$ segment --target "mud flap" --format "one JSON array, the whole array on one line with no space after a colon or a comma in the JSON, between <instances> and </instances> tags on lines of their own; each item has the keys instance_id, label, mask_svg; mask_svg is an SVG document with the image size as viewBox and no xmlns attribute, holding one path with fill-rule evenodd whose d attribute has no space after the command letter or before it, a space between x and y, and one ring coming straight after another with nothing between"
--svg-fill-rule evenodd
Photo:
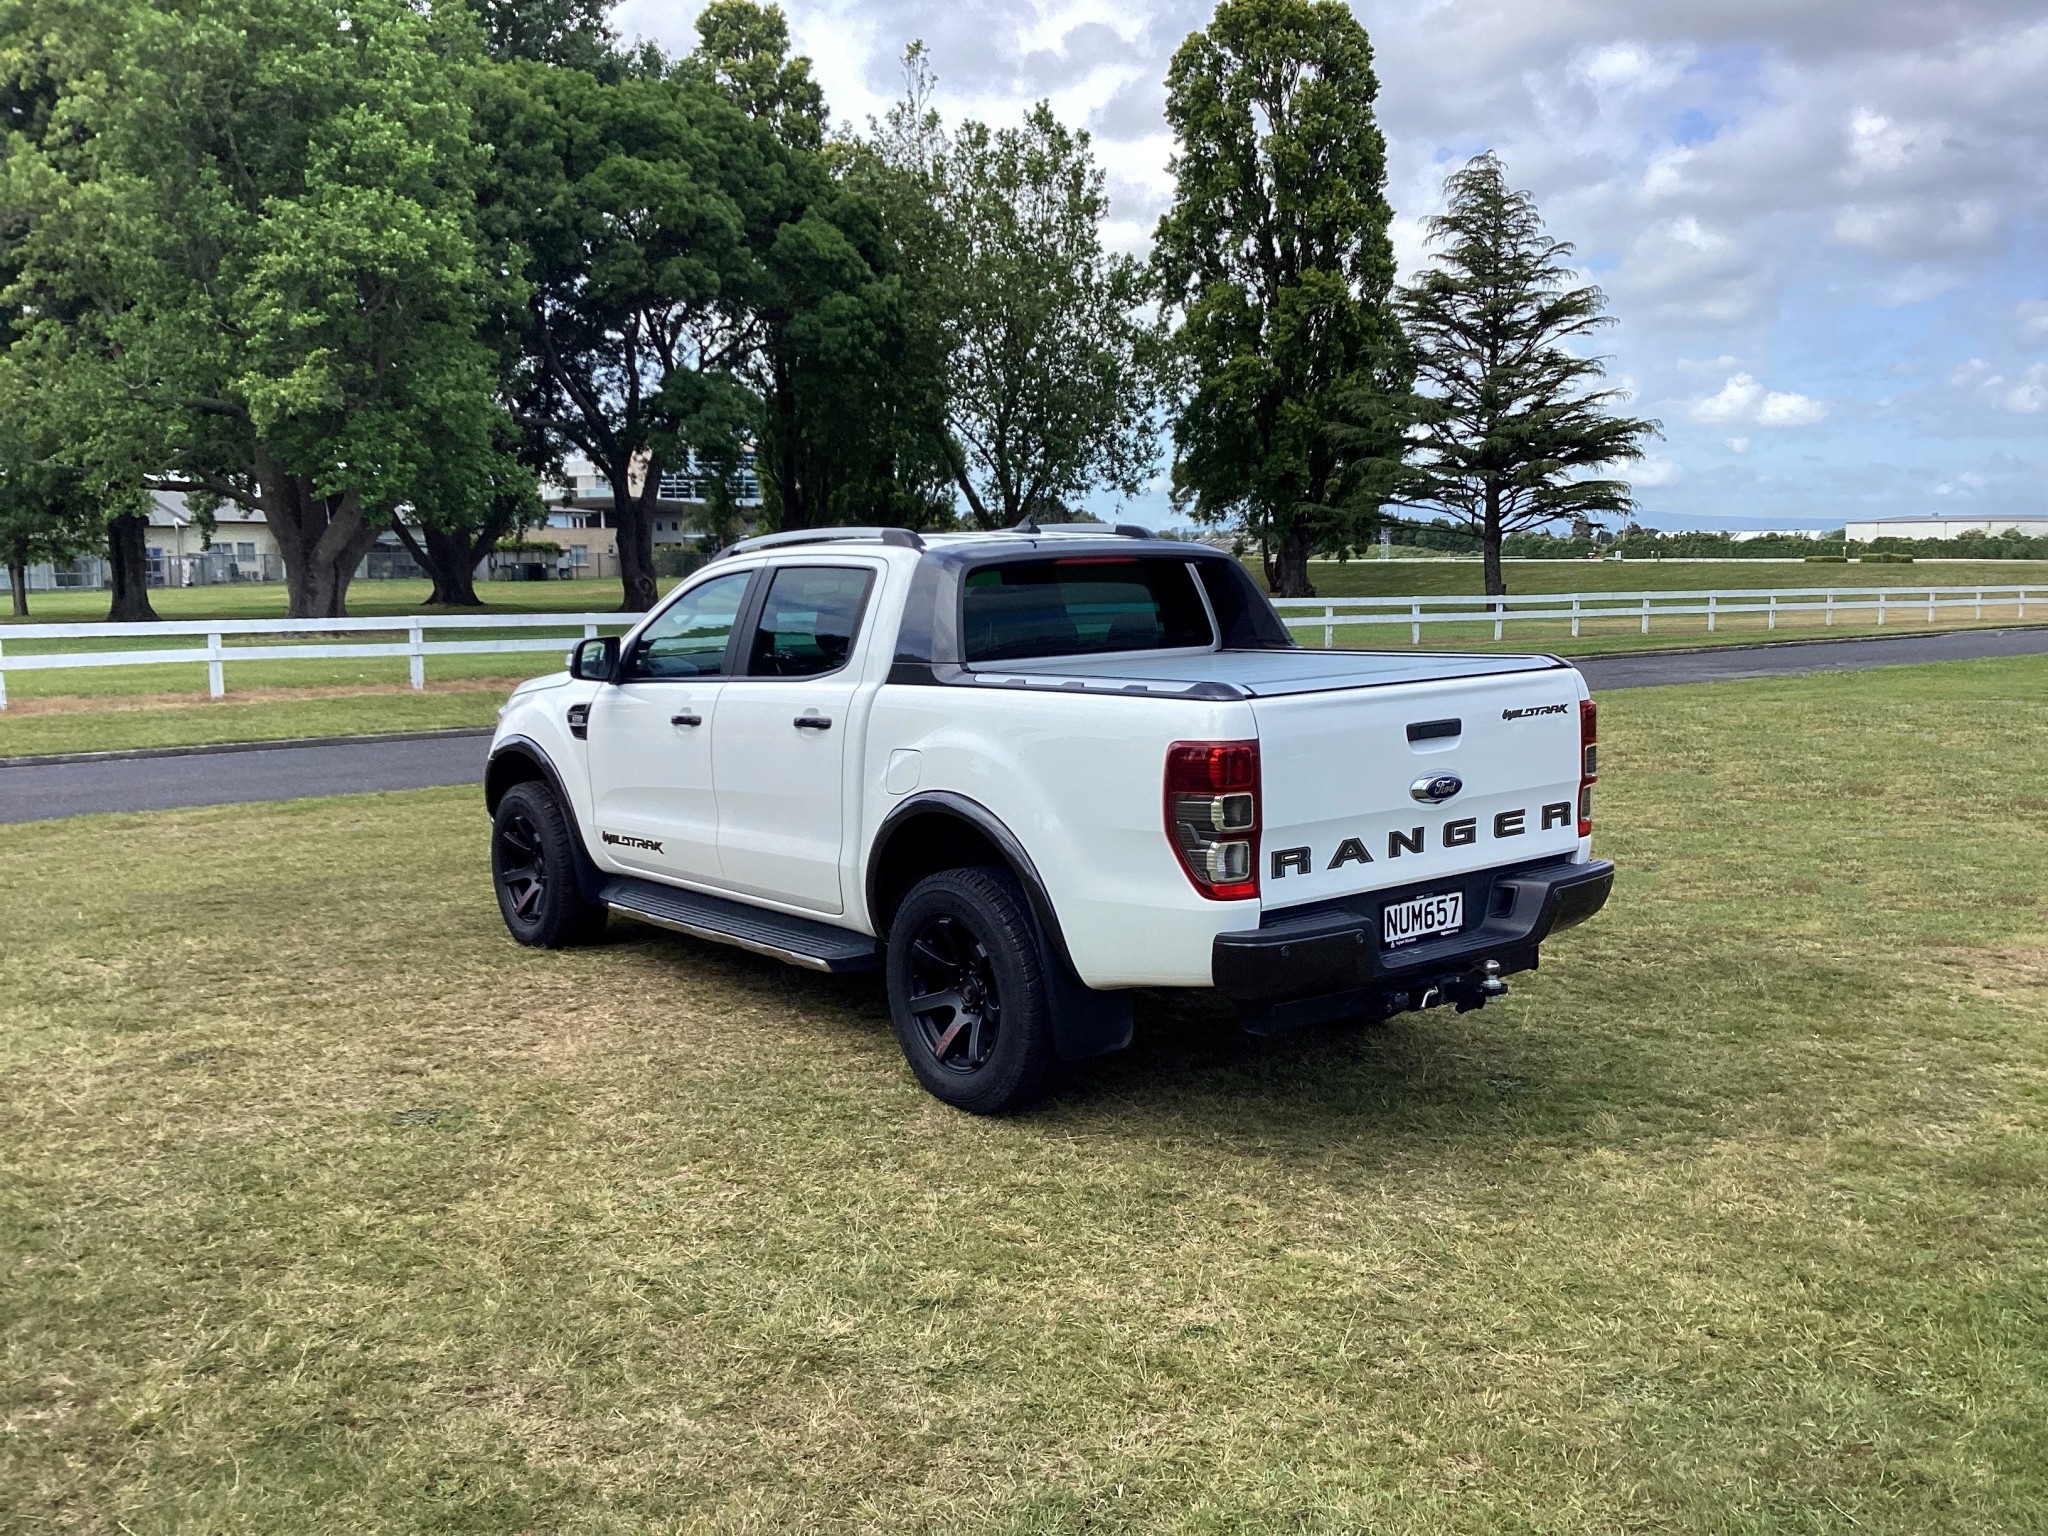
<instances>
[{"instance_id":1,"label":"mud flap","mask_svg":"<svg viewBox=\"0 0 2048 1536\"><path fill-rule=\"evenodd\" d=\"M1087 988L1040 925L1039 940L1041 972L1048 980L1055 1053L1062 1062L1073 1062L1127 1048L1133 1037L1132 999L1129 991L1106 991Z\"/></svg>"}]
</instances>

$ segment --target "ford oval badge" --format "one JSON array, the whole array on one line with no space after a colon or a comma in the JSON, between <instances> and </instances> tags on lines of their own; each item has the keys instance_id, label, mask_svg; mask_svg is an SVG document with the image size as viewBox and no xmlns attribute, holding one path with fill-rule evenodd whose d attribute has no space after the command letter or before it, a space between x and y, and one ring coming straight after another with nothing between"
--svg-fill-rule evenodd
<instances>
[{"instance_id":1,"label":"ford oval badge","mask_svg":"<svg viewBox=\"0 0 2048 1536\"><path fill-rule=\"evenodd\" d=\"M1463 780L1455 774L1440 774L1417 779L1411 786L1411 795L1416 801L1432 805L1444 803L1459 794L1463 787Z\"/></svg>"}]
</instances>

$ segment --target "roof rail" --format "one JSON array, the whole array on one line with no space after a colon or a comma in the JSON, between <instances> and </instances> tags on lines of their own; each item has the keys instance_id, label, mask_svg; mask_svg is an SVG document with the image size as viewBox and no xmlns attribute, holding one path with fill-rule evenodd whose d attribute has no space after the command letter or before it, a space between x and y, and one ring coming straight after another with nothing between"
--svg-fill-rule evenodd
<instances>
[{"instance_id":1,"label":"roof rail","mask_svg":"<svg viewBox=\"0 0 2048 1536\"><path fill-rule=\"evenodd\" d=\"M925 548L923 540L913 531L896 527L834 527L827 528L791 530L739 540L718 551L711 559L715 560L745 552L815 543L876 541L889 546L921 550Z\"/></svg>"},{"instance_id":2,"label":"roof rail","mask_svg":"<svg viewBox=\"0 0 2048 1536\"><path fill-rule=\"evenodd\" d=\"M1095 536L1110 536L1149 540L1157 536L1150 530L1131 524L1107 525L1098 521L1048 524L1041 526L1033 516L1028 515L1018 523L1003 531L1018 533L1030 536L1059 535Z\"/></svg>"}]
</instances>

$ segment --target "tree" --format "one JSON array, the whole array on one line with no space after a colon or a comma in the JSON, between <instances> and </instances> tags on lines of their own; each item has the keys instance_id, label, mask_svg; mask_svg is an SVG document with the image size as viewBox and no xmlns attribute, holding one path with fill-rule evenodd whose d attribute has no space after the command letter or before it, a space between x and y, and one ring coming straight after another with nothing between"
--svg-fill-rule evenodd
<instances>
[{"instance_id":1,"label":"tree","mask_svg":"<svg viewBox=\"0 0 2048 1536\"><path fill-rule=\"evenodd\" d=\"M342 13L318 0L205 0L129 5L68 6L67 134L46 136L25 175L39 196L21 271L56 301L24 329L46 395L69 394L74 456L106 486L149 484L238 502L263 514L283 553L293 616L342 616L352 571L430 463L484 450L492 427L493 358L477 331L503 279L477 255L474 225L478 146L471 141L467 85L481 45L469 13L451 1L359 0Z\"/></svg>"},{"instance_id":2,"label":"tree","mask_svg":"<svg viewBox=\"0 0 2048 1536\"><path fill-rule=\"evenodd\" d=\"M603 0L473 0L475 12L482 23L488 55L497 62L529 60L603 75L615 71L619 63L615 48L616 40L605 19L610 6Z\"/></svg>"},{"instance_id":3,"label":"tree","mask_svg":"<svg viewBox=\"0 0 2048 1536\"><path fill-rule=\"evenodd\" d=\"M885 217L886 200L873 175L872 157L857 146L825 141L825 106L806 59L789 57L786 22L780 9L740 0L718 0L699 16L700 48L687 62L765 132L769 174L756 185L736 191L751 261L745 287L731 294L726 320L744 341L741 371L760 399L752 429L767 521L786 530L850 521L927 525L941 512L932 491L944 478L929 437L912 424L926 390L907 330L902 244Z\"/></svg>"},{"instance_id":4,"label":"tree","mask_svg":"<svg viewBox=\"0 0 2048 1536\"><path fill-rule=\"evenodd\" d=\"M105 537L106 521L82 474L50 462L19 432L25 421L19 413L7 412L0 420L0 562L6 566L13 616L28 616L27 567L41 562L66 559L89 550Z\"/></svg>"},{"instance_id":5,"label":"tree","mask_svg":"<svg viewBox=\"0 0 2048 1536\"><path fill-rule=\"evenodd\" d=\"M1284 596L1312 596L1309 556L1357 543L1375 519L1359 502L1338 506L1345 456L1329 429L1340 400L1395 399L1406 389L1403 347L1388 300L1394 272L1384 185L1384 144L1372 111L1377 88L1368 36L1339 0L1222 0L1208 28L1184 41L1169 69L1167 118L1178 142L1175 200L1158 227L1153 265L1163 300L1180 321L1173 342L1186 389L1174 426L1176 500L1206 523L1237 522L1266 559L1268 585ZM1378 451L1394 452L1398 422L1387 412ZM1350 453L1372 451L1354 436Z\"/></svg>"},{"instance_id":6,"label":"tree","mask_svg":"<svg viewBox=\"0 0 2048 1536\"><path fill-rule=\"evenodd\" d=\"M1588 387L1605 375L1602 359L1573 352L1568 345L1611 323L1598 287L1571 285L1570 244L1549 238L1530 194L1508 188L1501 163L1490 153L1476 157L1446 180L1447 211L1427 221L1427 238L1440 252L1437 265L1399 292L1399 303L1418 362L1406 455L1381 459L1382 473L1368 475L1373 497L1436 510L1480 536L1488 595L1506 593L1500 552L1504 535L1556 522L1634 510L1628 484L1596 475L1605 466L1640 458L1658 423L1612 414L1624 391Z\"/></svg>"},{"instance_id":7,"label":"tree","mask_svg":"<svg viewBox=\"0 0 2048 1536\"><path fill-rule=\"evenodd\" d=\"M1151 475L1155 457L1156 351L1152 329L1143 318L1144 270L1133 258L1104 251L1100 228L1109 208L1087 134L1069 131L1041 101L1019 128L994 130L969 121L936 156L933 169L936 215L925 257L945 361L945 449L955 483L979 526L1009 526L1030 515L1058 514L1066 501L1101 483L1133 496Z\"/></svg>"},{"instance_id":8,"label":"tree","mask_svg":"<svg viewBox=\"0 0 2048 1536\"><path fill-rule=\"evenodd\" d=\"M483 113L498 158L485 199L484 224L492 236L524 250L527 292L520 365L510 387L520 425L540 434L550 453L579 452L593 462L612 490L625 611L645 611L659 596L653 561L653 515L663 468L683 468L689 447L725 438L749 406L735 370L746 348L724 305L750 278L746 217L734 193L765 181L763 134L716 91L692 76L637 67L613 83L575 72L517 63L494 73Z\"/></svg>"}]
</instances>

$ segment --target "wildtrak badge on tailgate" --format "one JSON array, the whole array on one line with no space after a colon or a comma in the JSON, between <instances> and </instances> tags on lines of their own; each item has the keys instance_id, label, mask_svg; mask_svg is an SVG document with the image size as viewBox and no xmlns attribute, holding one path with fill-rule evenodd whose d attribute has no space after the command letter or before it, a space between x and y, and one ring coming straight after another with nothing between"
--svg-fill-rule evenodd
<instances>
[{"instance_id":1,"label":"wildtrak badge on tailgate","mask_svg":"<svg viewBox=\"0 0 2048 1536\"><path fill-rule=\"evenodd\" d=\"M1526 718L1564 714L1569 712L1570 706L1562 703L1548 705L1506 709L1502 713L1503 722Z\"/></svg>"}]
</instances>

